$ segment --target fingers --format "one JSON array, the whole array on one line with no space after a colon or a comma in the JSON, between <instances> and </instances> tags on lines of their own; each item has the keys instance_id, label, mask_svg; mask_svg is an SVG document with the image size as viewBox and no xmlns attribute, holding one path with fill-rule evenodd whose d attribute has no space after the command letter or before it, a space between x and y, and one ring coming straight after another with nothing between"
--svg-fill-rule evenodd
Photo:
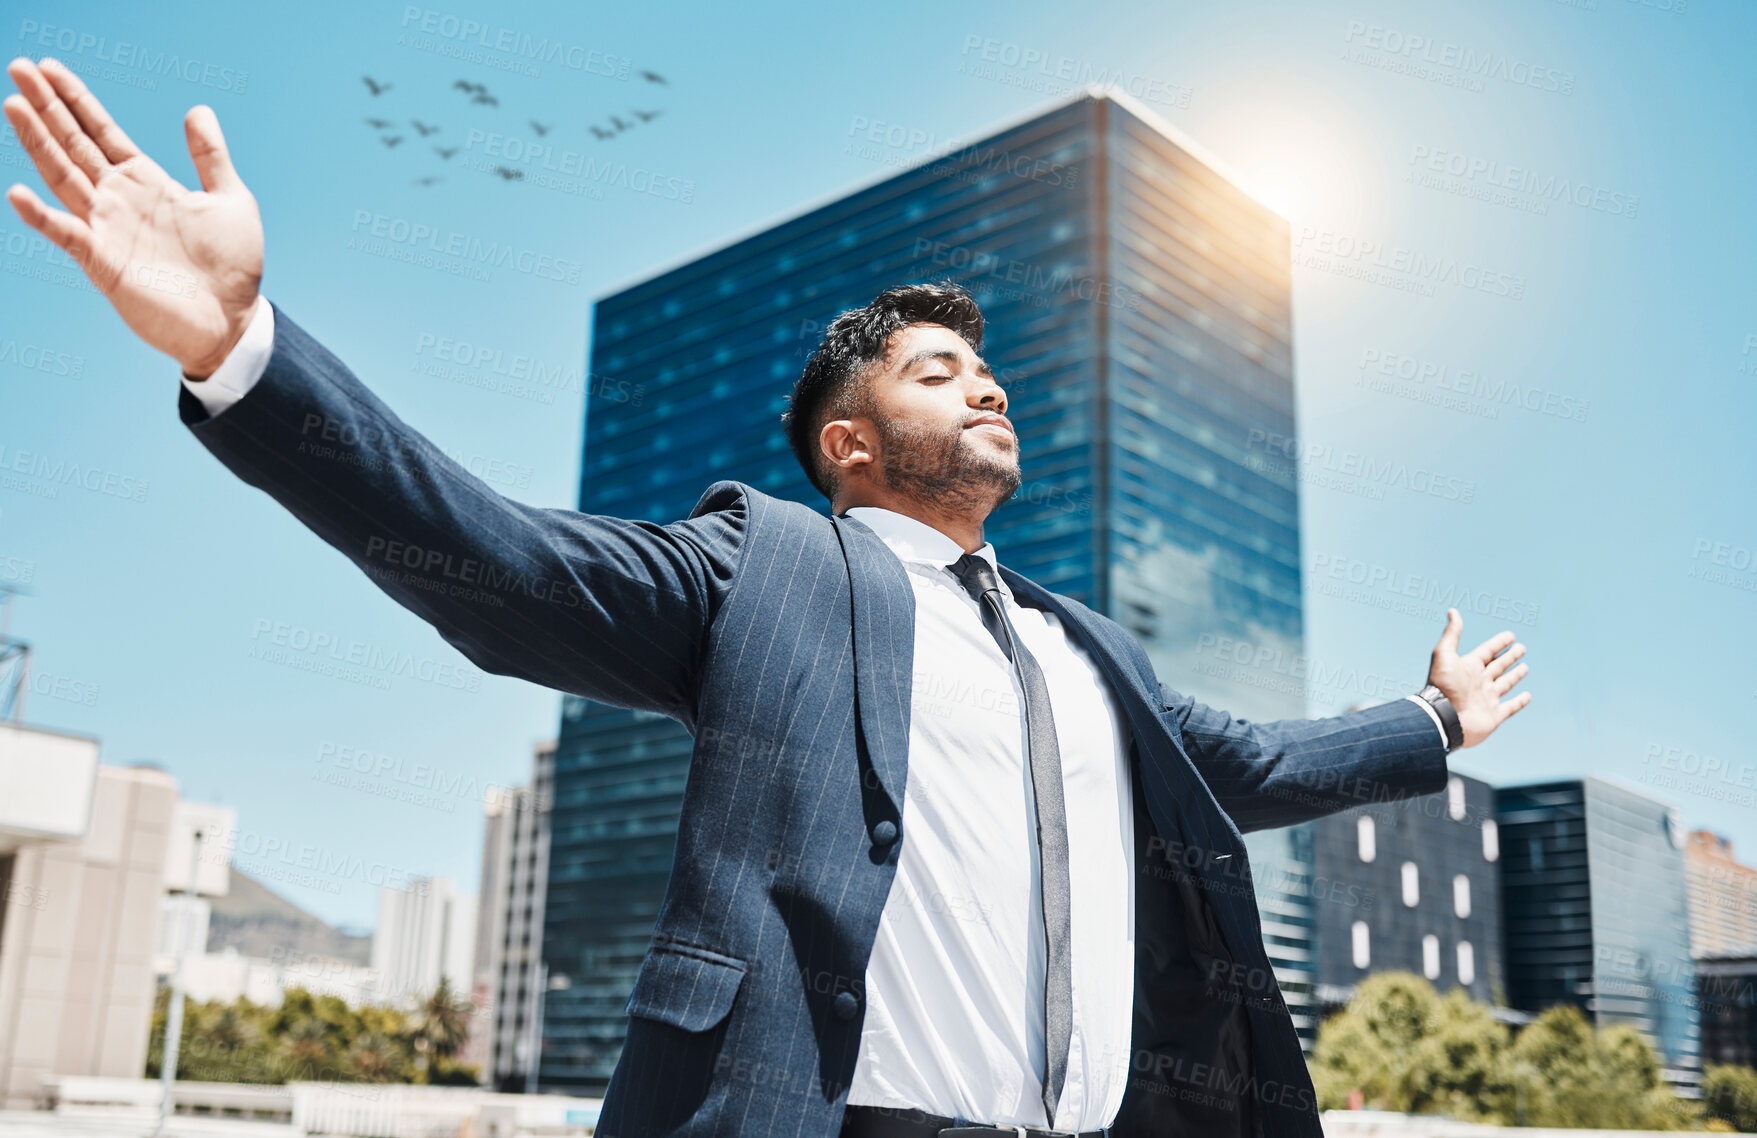
<instances>
[{"instance_id":1,"label":"fingers","mask_svg":"<svg viewBox=\"0 0 1757 1138\"><path fill-rule=\"evenodd\" d=\"M226 144L214 111L206 105L198 105L190 110L185 119L186 136L191 157L204 190L211 192L229 192L243 189L243 185L232 164Z\"/></svg>"},{"instance_id":2,"label":"fingers","mask_svg":"<svg viewBox=\"0 0 1757 1138\"><path fill-rule=\"evenodd\" d=\"M42 71L27 59L18 58L9 65L8 73L66 156L93 182L111 165L95 142L87 136L75 117L60 98Z\"/></svg>"},{"instance_id":3,"label":"fingers","mask_svg":"<svg viewBox=\"0 0 1757 1138\"><path fill-rule=\"evenodd\" d=\"M111 163L118 164L140 155L140 151L115 122L78 76L58 60L46 57L41 63L40 70L76 119L87 136L94 141Z\"/></svg>"},{"instance_id":4,"label":"fingers","mask_svg":"<svg viewBox=\"0 0 1757 1138\"><path fill-rule=\"evenodd\" d=\"M1504 630L1479 645L1469 654L1469 658L1481 665L1485 665L1516 640L1515 634L1510 630Z\"/></svg>"},{"instance_id":5,"label":"fingers","mask_svg":"<svg viewBox=\"0 0 1757 1138\"><path fill-rule=\"evenodd\" d=\"M1435 657L1456 655L1462 628L1462 618L1456 609L1451 608L1447 609L1447 622L1435 650Z\"/></svg>"},{"instance_id":6,"label":"fingers","mask_svg":"<svg viewBox=\"0 0 1757 1138\"><path fill-rule=\"evenodd\" d=\"M31 157L39 173L55 196L81 219L89 219L94 192L92 180L73 163L48 130L27 99L19 95L11 95L0 106L24 149Z\"/></svg>"},{"instance_id":7,"label":"fingers","mask_svg":"<svg viewBox=\"0 0 1757 1138\"><path fill-rule=\"evenodd\" d=\"M1486 666L1484 673L1485 677L1492 680L1504 673L1511 665L1526 654L1526 646L1520 643L1515 643L1510 648L1491 659Z\"/></svg>"},{"instance_id":8,"label":"fingers","mask_svg":"<svg viewBox=\"0 0 1757 1138\"><path fill-rule=\"evenodd\" d=\"M50 208L27 187L17 184L8 189L6 197L24 221L66 252L83 268L91 264L92 235L89 226L83 221L68 213Z\"/></svg>"},{"instance_id":9,"label":"fingers","mask_svg":"<svg viewBox=\"0 0 1757 1138\"><path fill-rule=\"evenodd\" d=\"M1529 705L1532 699L1532 694L1528 691L1512 700L1504 702L1497 706L1500 714L1498 722L1504 722L1525 707Z\"/></svg>"},{"instance_id":10,"label":"fingers","mask_svg":"<svg viewBox=\"0 0 1757 1138\"><path fill-rule=\"evenodd\" d=\"M1502 696L1519 682L1528 672L1528 665L1522 664L1511 672L1494 682L1492 689L1497 697Z\"/></svg>"}]
</instances>

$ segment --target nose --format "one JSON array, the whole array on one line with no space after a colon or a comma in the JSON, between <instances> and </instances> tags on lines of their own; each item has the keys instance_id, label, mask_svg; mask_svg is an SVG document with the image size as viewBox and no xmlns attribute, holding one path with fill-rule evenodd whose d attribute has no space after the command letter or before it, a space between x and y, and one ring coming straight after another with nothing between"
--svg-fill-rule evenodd
<instances>
[{"instance_id":1,"label":"nose","mask_svg":"<svg viewBox=\"0 0 1757 1138\"><path fill-rule=\"evenodd\" d=\"M971 388L968 401L971 406L1006 415L1007 399L1005 392L992 377L977 377Z\"/></svg>"}]
</instances>

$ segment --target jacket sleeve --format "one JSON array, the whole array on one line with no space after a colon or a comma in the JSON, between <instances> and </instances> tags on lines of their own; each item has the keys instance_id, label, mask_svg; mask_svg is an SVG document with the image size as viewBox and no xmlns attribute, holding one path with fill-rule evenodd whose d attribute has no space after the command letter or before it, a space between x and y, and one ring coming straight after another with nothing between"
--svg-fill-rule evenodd
<instances>
[{"instance_id":1,"label":"jacket sleeve","mask_svg":"<svg viewBox=\"0 0 1757 1138\"><path fill-rule=\"evenodd\" d=\"M1254 723L1206 706L1159 683L1165 711L1171 712L1190 760L1241 832L1286 826L1356 806L1434 793L1444 789L1448 776L1446 750L1424 710L1401 698L1336 717Z\"/></svg>"},{"instance_id":2,"label":"jacket sleeve","mask_svg":"<svg viewBox=\"0 0 1757 1138\"><path fill-rule=\"evenodd\" d=\"M262 489L481 668L607 703L693 719L701 652L708 629L736 573L749 514L745 487L726 481L710 488L688 520L665 525L528 506L498 494L392 413L345 365L276 307L273 351L261 380L233 405L213 417L186 388L180 392L179 415L203 445L245 482Z\"/></svg>"}]
</instances>

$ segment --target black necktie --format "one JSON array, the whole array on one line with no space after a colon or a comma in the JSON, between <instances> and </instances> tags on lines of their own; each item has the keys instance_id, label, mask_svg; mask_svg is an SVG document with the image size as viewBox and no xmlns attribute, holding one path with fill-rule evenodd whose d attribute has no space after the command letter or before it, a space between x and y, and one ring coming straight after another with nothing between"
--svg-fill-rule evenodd
<instances>
[{"instance_id":1,"label":"black necktie","mask_svg":"<svg viewBox=\"0 0 1757 1138\"><path fill-rule=\"evenodd\" d=\"M1057 1105L1065 1080L1072 1029L1072 983L1069 945L1071 934L1071 889L1062 770L1047 684L1038 663L1020 640L1005 611L997 574L987 559L967 553L950 567L978 604L984 624L1014 666L1025 697L1026 732L1040 856L1042 909L1046 936L1046 980L1044 1000L1046 1063L1042 1084L1047 1127L1054 1129Z\"/></svg>"}]
</instances>

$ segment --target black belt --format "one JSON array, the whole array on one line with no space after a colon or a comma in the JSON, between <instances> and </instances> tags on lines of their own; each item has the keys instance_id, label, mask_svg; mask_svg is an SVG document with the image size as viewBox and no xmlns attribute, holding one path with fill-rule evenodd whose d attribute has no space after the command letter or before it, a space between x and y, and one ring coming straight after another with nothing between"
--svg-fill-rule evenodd
<instances>
[{"instance_id":1,"label":"black belt","mask_svg":"<svg viewBox=\"0 0 1757 1138\"><path fill-rule=\"evenodd\" d=\"M839 1138L997 1138L1002 1135L1011 1138L1110 1138L1108 1129L1078 1133L1023 1127L973 1124L960 1119L930 1114L916 1109L848 1105Z\"/></svg>"}]
</instances>

